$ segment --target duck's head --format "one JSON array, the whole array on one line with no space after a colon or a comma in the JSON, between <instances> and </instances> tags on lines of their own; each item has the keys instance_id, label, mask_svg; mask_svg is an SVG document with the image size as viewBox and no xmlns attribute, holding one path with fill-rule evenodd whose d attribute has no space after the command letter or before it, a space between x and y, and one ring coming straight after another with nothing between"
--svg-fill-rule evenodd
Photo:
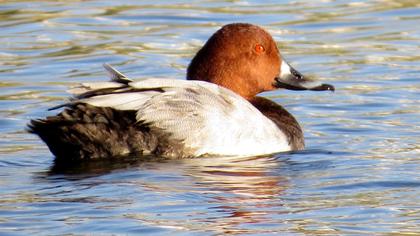
<instances>
[{"instance_id":1,"label":"duck's head","mask_svg":"<svg viewBox=\"0 0 420 236\"><path fill-rule=\"evenodd\" d=\"M259 93L276 89L281 88L293 90L311 90L318 91L329 90L334 91L334 86L327 84L322 84L309 79L305 77L293 68L282 58L275 42L269 33L260 27L251 24L241 23L227 24L213 34L203 47L199 50L189 65L187 72L187 79L192 80L201 80L211 82L227 88L249 100L253 98Z\"/></svg>"}]
</instances>

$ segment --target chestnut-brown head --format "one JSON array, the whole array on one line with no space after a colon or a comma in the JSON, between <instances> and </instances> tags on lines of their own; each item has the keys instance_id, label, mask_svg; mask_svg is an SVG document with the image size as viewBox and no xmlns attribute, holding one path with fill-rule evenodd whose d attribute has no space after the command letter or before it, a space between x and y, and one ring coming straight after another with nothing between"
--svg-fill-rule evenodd
<instances>
[{"instance_id":1,"label":"chestnut-brown head","mask_svg":"<svg viewBox=\"0 0 420 236\"><path fill-rule=\"evenodd\" d=\"M213 34L203 47L197 53L189 65L187 72L187 80L201 80L214 83L227 88L235 92L248 100L253 98L259 93L279 88L294 89L298 88L309 89L299 85L308 82L302 75L288 65L282 58L274 40L268 32L261 28L255 25L244 23L236 23L226 25ZM293 79L296 79L290 87L284 86ZM332 86L327 89L331 90Z\"/></svg>"}]
</instances>

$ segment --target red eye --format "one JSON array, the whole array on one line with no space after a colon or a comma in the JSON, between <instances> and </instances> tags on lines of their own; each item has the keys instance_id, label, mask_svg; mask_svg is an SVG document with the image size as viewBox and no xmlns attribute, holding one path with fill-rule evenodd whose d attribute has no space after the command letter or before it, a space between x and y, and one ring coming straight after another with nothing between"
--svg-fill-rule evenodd
<instances>
[{"instance_id":1,"label":"red eye","mask_svg":"<svg viewBox=\"0 0 420 236\"><path fill-rule=\"evenodd\" d=\"M261 44L256 44L255 47L255 51L258 53L262 53L266 50L265 49Z\"/></svg>"}]
</instances>

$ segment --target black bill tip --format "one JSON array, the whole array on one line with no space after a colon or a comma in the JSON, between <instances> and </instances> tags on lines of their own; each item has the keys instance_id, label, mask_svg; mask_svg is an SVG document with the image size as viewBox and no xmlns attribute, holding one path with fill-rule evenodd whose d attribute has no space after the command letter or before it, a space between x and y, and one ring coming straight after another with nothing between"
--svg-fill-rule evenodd
<instances>
[{"instance_id":1,"label":"black bill tip","mask_svg":"<svg viewBox=\"0 0 420 236\"><path fill-rule=\"evenodd\" d=\"M334 92L335 91L335 87L333 85L327 84L321 84L321 85L311 88L308 90L317 91L330 91Z\"/></svg>"}]
</instances>

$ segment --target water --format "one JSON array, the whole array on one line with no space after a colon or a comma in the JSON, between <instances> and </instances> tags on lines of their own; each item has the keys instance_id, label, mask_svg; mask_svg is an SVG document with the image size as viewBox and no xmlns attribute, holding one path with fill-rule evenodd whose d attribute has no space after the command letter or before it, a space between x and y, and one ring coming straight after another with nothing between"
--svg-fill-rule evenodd
<instances>
[{"instance_id":1,"label":"water","mask_svg":"<svg viewBox=\"0 0 420 236\"><path fill-rule=\"evenodd\" d=\"M420 235L420 230L420 128L420 82L420 27L420 3L414 0L398 1L246 1L25 1L0 1L0 235L118 234L209 235L248 234L321 235ZM336 93L277 91L263 94L282 104L296 116L305 130L307 150L301 152L254 158L212 158L181 160L99 162L64 168L53 164L53 157L41 141L23 130L29 119L53 115L46 108L62 103L67 97L66 87L84 81L100 81L106 79L101 63L108 62L133 78L164 77L183 79L189 60L210 35L222 25L231 22L248 22L262 25L271 32L288 61L301 72L336 86Z\"/></svg>"}]
</instances>

